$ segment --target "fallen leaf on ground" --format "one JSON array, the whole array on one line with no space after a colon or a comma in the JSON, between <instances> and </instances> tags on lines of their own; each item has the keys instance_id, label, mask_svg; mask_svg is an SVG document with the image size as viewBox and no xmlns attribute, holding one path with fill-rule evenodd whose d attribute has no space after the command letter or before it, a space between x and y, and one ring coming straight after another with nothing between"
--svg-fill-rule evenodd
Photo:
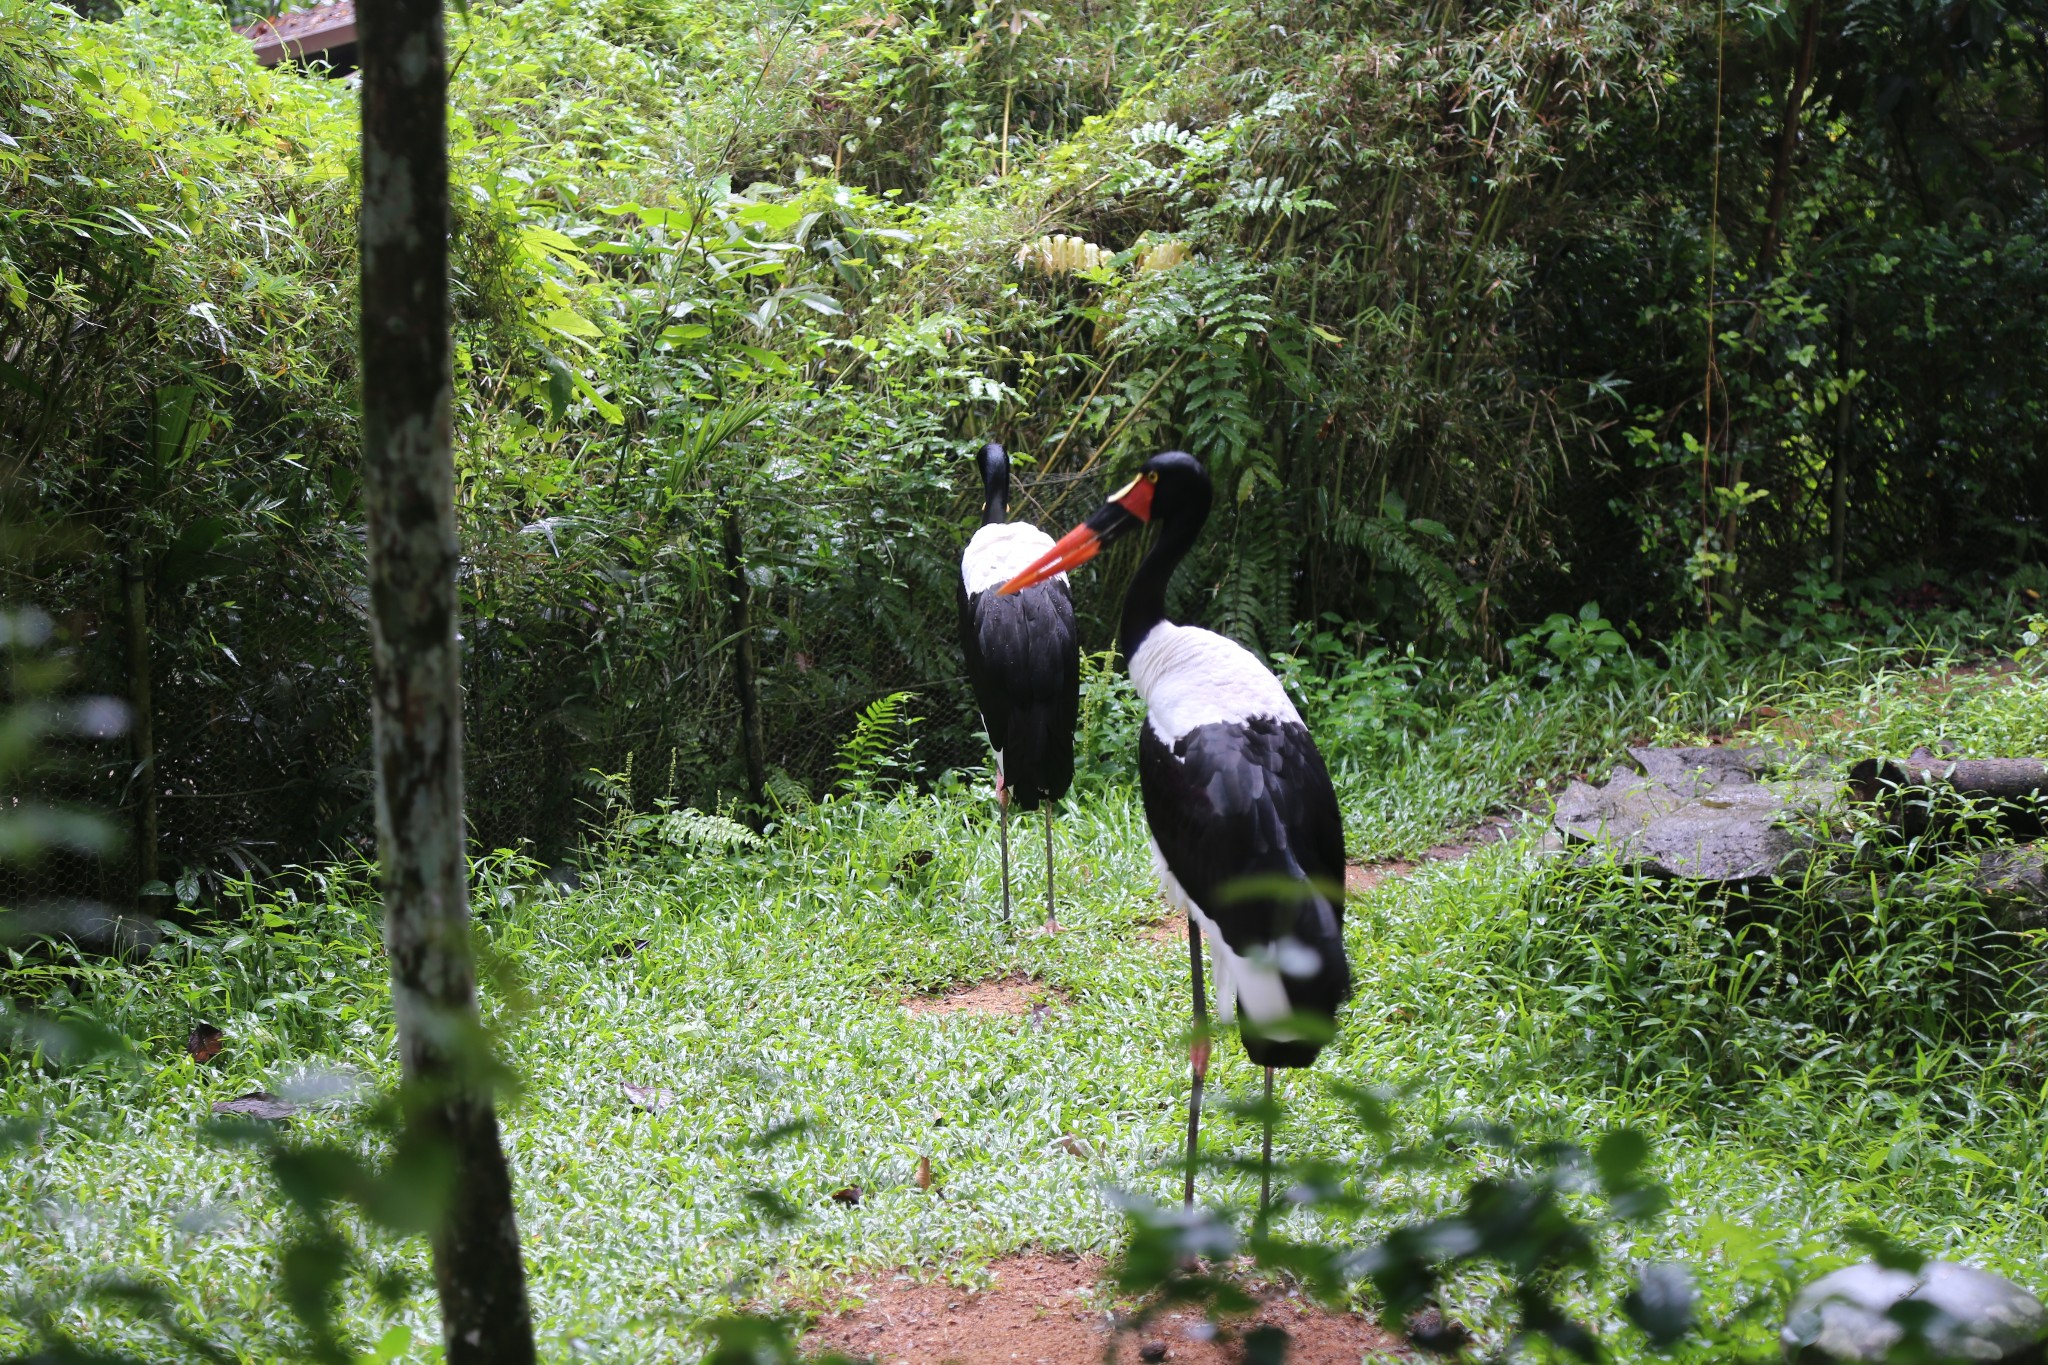
<instances>
[{"instance_id":1,"label":"fallen leaf on ground","mask_svg":"<svg viewBox=\"0 0 2048 1365\"><path fill-rule=\"evenodd\" d=\"M635 1085L630 1083L622 1083L622 1090L629 1104L646 1112L658 1114L674 1103L674 1092L665 1087Z\"/></svg>"},{"instance_id":2,"label":"fallen leaf on ground","mask_svg":"<svg viewBox=\"0 0 2048 1365\"><path fill-rule=\"evenodd\" d=\"M195 1063L203 1065L219 1053L224 1045L224 1036L221 1030L209 1023L202 1022L195 1025L188 1035L185 1045L187 1051Z\"/></svg>"}]
</instances>

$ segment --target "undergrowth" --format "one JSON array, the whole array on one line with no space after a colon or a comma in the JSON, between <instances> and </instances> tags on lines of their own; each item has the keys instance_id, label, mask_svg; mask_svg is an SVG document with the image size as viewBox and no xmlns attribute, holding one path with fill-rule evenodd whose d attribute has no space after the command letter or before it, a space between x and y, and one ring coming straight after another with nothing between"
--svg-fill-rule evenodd
<instances>
[{"instance_id":1,"label":"undergrowth","mask_svg":"<svg viewBox=\"0 0 2048 1365\"><path fill-rule=\"evenodd\" d=\"M999 928L994 806L979 778L920 792L889 779L878 720L837 795L784 808L760 838L669 838L674 820L618 821L569 890L511 852L478 863L477 932L489 970L486 1012L523 1084L505 1119L544 1350L552 1357L643 1361L701 1351L698 1323L732 1306L830 1307L850 1280L906 1265L971 1283L1014 1250L1113 1250L1126 1234L1105 1185L1164 1202L1177 1197L1187 998L1182 952L1141 932L1161 915L1136 798L1113 774L1128 693L1106 673L1091 682L1084 780L1055 825L1063 933L1007 935ZM1927 1250L2048 1284L2039 945L1985 948L1974 899L1940 870L1864 877L1866 900L1846 908L1819 879L1755 904L1690 899L1632 877L1543 857L1535 828L1356 897L1345 924L1360 991L1318 1070L1287 1080L1280 1148L1290 1157L1366 1172L1387 1143L1436 1143L1459 1124L1512 1125L1526 1146L1457 1143L1460 1164L1375 1180L1361 1210L1290 1214L1289 1235L1358 1239L1456 1206L1472 1172L1513 1175L1541 1145L1639 1130L1672 1203L1660 1219L1604 1227L1597 1242L1613 1263L1684 1262L1697 1278L1705 1337L1673 1349L1700 1362L1763 1351L1794 1283L1860 1253L1849 1230L1871 1224ZM240 890L135 967L16 950L7 974L14 1000L59 1017L87 1012L134 1042L134 1053L63 1062L20 1041L6 1056L0 1111L15 1149L3 1163L0 1352L29 1347L37 1324L158 1359L189 1358L128 1301L86 1292L115 1278L159 1287L173 1321L244 1360L289 1358L306 1343L273 1284L273 1250L298 1224L272 1197L260 1154L207 1138L210 1103L261 1088L304 1102L284 1141L383 1150L361 1113L397 1077L374 894L361 867ZM1391 857L1453 837L1485 811L1537 807L1566 774L1604 770L1626 740L1779 739L1851 756L1946 740L1967 751L2048 754L2048 675L2034 659L2009 672L1960 672L1890 652L1819 666L1678 652L1665 667L1618 657L1591 679L1450 678L1383 656L1342 687L1302 687L1340 775L1354 856ZM431 1359L436 1334L423 1247L344 1218L358 1252L338 1321L374 1359ZM1017 974L1054 986L1059 1005L1041 1020L910 1014L902 1002L956 983ZM1445 1275L1441 1306L1497 1350L1514 1323L1500 1270L1475 1262ZM1570 1273L1555 1292L1626 1360L1650 1350L1623 1328L1617 1281ZM1256 1124L1225 1104L1206 1127L1213 1156L1255 1154ZM1242 1212L1257 1177L1228 1163L1203 1175L1204 1195ZM1227 1044L1214 1074L1224 1099L1249 1100L1257 1073ZM1391 1135L1373 1132L1339 1084L1393 1096ZM224 1033L221 1055L198 1065L184 1043L202 1020ZM1041 872L1026 841L1018 891L1028 899Z\"/></svg>"}]
</instances>

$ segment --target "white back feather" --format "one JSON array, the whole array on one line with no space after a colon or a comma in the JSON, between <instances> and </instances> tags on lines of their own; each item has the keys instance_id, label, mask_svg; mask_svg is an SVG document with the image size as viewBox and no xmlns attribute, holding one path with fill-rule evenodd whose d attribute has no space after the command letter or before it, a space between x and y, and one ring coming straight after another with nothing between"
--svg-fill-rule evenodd
<instances>
[{"instance_id":1,"label":"white back feather","mask_svg":"<svg viewBox=\"0 0 2048 1365\"><path fill-rule=\"evenodd\" d=\"M1300 716L1277 678L1249 651L1230 639L1207 630L1161 622L1146 634L1130 660L1129 672L1136 690L1148 706L1148 723L1169 748L1187 732L1204 724L1241 722L1261 715L1300 724Z\"/></svg>"},{"instance_id":2,"label":"white back feather","mask_svg":"<svg viewBox=\"0 0 2048 1365\"><path fill-rule=\"evenodd\" d=\"M962 559L962 582L970 596L998 587L1021 572L1053 546L1054 542L1050 536L1028 523L1010 522L984 525L972 537ZM1057 581L1065 581L1066 574L1055 575Z\"/></svg>"}]
</instances>

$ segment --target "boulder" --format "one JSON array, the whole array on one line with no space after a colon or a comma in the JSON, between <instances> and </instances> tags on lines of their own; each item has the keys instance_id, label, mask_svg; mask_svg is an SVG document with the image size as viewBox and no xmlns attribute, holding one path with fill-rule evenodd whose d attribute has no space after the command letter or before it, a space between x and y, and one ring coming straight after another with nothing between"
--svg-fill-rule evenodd
<instances>
[{"instance_id":1,"label":"boulder","mask_svg":"<svg viewBox=\"0 0 2048 1365\"><path fill-rule=\"evenodd\" d=\"M1602 785L1573 781L1558 799L1552 823L1567 841L1601 846L1600 851L1581 856L1584 863L1609 855L1618 864L1660 878L1731 883L1801 873L1814 838L1803 826L1828 815L1840 805L1839 783L1811 777L1812 763L1778 749L1709 747L1668 749L1639 747L1628 750L1634 768L1617 768Z\"/></svg>"},{"instance_id":2,"label":"boulder","mask_svg":"<svg viewBox=\"0 0 2048 1365\"><path fill-rule=\"evenodd\" d=\"M1840 1269L1808 1285L1794 1298L1779 1338L1786 1359L1805 1365L1838 1362L1881 1362L1894 1358L1927 1362L1965 1362L2004 1365L2043 1365L2043 1340L2048 1337L2048 1311L2033 1294L1999 1275L1961 1264L1933 1260L1914 1273L1866 1263ZM1907 1343L1909 1322L1920 1340Z\"/></svg>"},{"instance_id":3,"label":"boulder","mask_svg":"<svg viewBox=\"0 0 2048 1365\"><path fill-rule=\"evenodd\" d=\"M1991 917L2002 929L2017 933L2048 928L2048 845L2033 844L1992 848L1978 856L1971 880Z\"/></svg>"}]
</instances>

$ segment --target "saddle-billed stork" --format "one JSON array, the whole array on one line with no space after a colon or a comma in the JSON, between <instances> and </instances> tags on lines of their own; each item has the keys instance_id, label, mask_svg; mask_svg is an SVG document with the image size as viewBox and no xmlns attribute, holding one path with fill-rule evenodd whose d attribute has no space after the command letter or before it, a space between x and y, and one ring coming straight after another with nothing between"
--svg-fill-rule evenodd
<instances>
[{"instance_id":1,"label":"saddle-billed stork","mask_svg":"<svg viewBox=\"0 0 2048 1365\"><path fill-rule=\"evenodd\" d=\"M1195 1026L1184 1199L1192 1205L1202 1092L1209 1056L1200 942L1206 934L1215 963L1220 1015L1231 1018L1233 997L1242 1010L1240 1037L1251 1060L1265 1068L1266 1107L1261 1210L1270 1202L1272 1069L1309 1067L1332 1035L1337 1009L1351 992L1350 970L1342 942L1344 847L1340 812L1324 760L1278 679L1245 648L1219 634L1166 621L1167 583L1199 535L1211 508L1211 480L1194 456L1175 451L1154 456L1128 485L1000 590L1016 594L1090 559L1111 541L1150 521L1159 535L1128 586L1119 637L1133 684L1148 707L1140 738L1139 773L1155 864L1168 901L1187 914Z\"/></svg>"},{"instance_id":2,"label":"saddle-billed stork","mask_svg":"<svg viewBox=\"0 0 2048 1365\"><path fill-rule=\"evenodd\" d=\"M963 553L960 594L960 635L970 683L994 751L1001 832L1004 924L1009 923L1011 902L1009 808L1013 801L1022 811L1045 807L1047 932L1056 931L1053 880L1052 804L1067 794L1074 773L1074 733L1078 713L1079 649L1070 590L1064 575L1045 575L1052 580L1007 596L996 590L1054 545L1050 536L1027 523L1006 521L1010 466L1004 447L990 442L977 457L985 493L983 521Z\"/></svg>"}]
</instances>

